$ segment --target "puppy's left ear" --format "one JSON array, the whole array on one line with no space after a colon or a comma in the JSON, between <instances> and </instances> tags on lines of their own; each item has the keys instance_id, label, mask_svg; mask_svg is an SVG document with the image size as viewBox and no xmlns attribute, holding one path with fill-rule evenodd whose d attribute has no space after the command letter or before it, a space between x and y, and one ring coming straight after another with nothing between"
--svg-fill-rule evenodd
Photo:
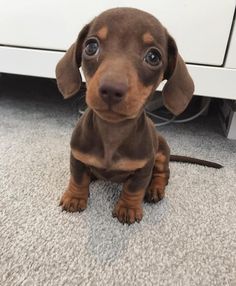
<instances>
[{"instance_id":1,"label":"puppy's left ear","mask_svg":"<svg viewBox=\"0 0 236 286\"><path fill-rule=\"evenodd\" d=\"M56 67L56 78L58 87L64 98L68 98L74 95L79 91L81 84L82 78L81 80L81 75L79 69L81 65L82 51L83 47L83 43L88 33L91 24L87 24L81 31L78 36L77 41L73 44L71 46L62 58L58 63Z\"/></svg>"},{"instance_id":2,"label":"puppy's left ear","mask_svg":"<svg viewBox=\"0 0 236 286\"><path fill-rule=\"evenodd\" d=\"M163 78L168 80L164 87L162 92L164 104L174 115L178 115L183 112L189 103L193 95L194 89L194 83L181 56L179 55L177 47L174 39L166 31L168 39L168 62L166 70Z\"/></svg>"}]
</instances>

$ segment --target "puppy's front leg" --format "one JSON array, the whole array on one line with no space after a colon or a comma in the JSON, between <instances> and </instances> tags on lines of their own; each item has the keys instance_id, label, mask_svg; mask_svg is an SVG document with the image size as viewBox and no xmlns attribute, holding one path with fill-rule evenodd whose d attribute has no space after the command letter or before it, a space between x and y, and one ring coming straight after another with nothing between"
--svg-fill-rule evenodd
<instances>
[{"instance_id":1,"label":"puppy's front leg","mask_svg":"<svg viewBox=\"0 0 236 286\"><path fill-rule=\"evenodd\" d=\"M151 179L152 167L149 167L153 164L149 164L142 169L137 170L133 176L124 183L122 191L119 199L113 211L113 217L117 217L118 220L122 223L132 224L136 221L139 222L142 220L143 214L142 204L146 189Z\"/></svg>"},{"instance_id":2,"label":"puppy's front leg","mask_svg":"<svg viewBox=\"0 0 236 286\"><path fill-rule=\"evenodd\" d=\"M75 159L71 153L70 162L70 167L71 175L68 187L61 199L60 204L62 206L62 210L65 210L71 212L82 211L87 208L87 203L89 192L89 184L91 180L89 172L85 164L84 164L80 161Z\"/></svg>"}]
</instances>

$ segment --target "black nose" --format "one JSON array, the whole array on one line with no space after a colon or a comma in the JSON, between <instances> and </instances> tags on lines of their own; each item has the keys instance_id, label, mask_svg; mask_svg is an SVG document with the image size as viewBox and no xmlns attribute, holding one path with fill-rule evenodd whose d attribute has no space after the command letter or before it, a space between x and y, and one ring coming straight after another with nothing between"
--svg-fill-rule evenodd
<instances>
[{"instance_id":1,"label":"black nose","mask_svg":"<svg viewBox=\"0 0 236 286\"><path fill-rule=\"evenodd\" d=\"M99 88L99 94L104 101L109 105L115 104L120 102L124 97L125 96L128 89L128 88L127 84L123 83L120 83L102 82Z\"/></svg>"}]
</instances>

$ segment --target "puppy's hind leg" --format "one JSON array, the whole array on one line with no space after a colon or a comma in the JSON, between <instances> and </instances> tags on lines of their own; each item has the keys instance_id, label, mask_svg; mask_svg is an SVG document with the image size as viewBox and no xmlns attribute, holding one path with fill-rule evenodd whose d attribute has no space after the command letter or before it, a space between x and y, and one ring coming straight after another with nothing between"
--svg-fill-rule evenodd
<instances>
[{"instance_id":1,"label":"puppy's hind leg","mask_svg":"<svg viewBox=\"0 0 236 286\"><path fill-rule=\"evenodd\" d=\"M158 150L155 157L155 164L153 169L151 181L146 191L145 196L145 201L152 203L155 203L164 198L165 192L165 187L168 183L169 175L170 173L169 168L170 150L168 145L164 138L159 135L158 137L159 141L159 145Z\"/></svg>"}]
</instances>

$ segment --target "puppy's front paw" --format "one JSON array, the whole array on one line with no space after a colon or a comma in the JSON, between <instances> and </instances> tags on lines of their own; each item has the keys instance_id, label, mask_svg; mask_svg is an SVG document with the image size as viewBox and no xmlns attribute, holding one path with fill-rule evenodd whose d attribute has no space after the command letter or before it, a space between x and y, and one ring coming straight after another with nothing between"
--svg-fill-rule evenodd
<instances>
[{"instance_id":1,"label":"puppy's front paw","mask_svg":"<svg viewBox=\"0 0 236 286\"><path fill-rule=\"evenodd\" d=\"M62 210L64 210L70 212L75 212L79 211L80 212L86 209L87 205L87 199L81 198L75 196L71 193L67 191L63 194L63 195L60 202L60 206L62 206Z\"/></svg>"},{"instance_id":2,"label":"puppy's front paw","mask_svg":"<svg viewBox=\"0 0 236 286\"><path fill-rule=\"evenodd\" d=\"M132 208L128 206L124 203L122 201L118 201L112 213L113 217L117 217L118 221L122 223L132 224L136 222L140 222L142 219L143 215L143 211L141 206L136 207L132 207Z\"/></svg>"}]
</instances>

